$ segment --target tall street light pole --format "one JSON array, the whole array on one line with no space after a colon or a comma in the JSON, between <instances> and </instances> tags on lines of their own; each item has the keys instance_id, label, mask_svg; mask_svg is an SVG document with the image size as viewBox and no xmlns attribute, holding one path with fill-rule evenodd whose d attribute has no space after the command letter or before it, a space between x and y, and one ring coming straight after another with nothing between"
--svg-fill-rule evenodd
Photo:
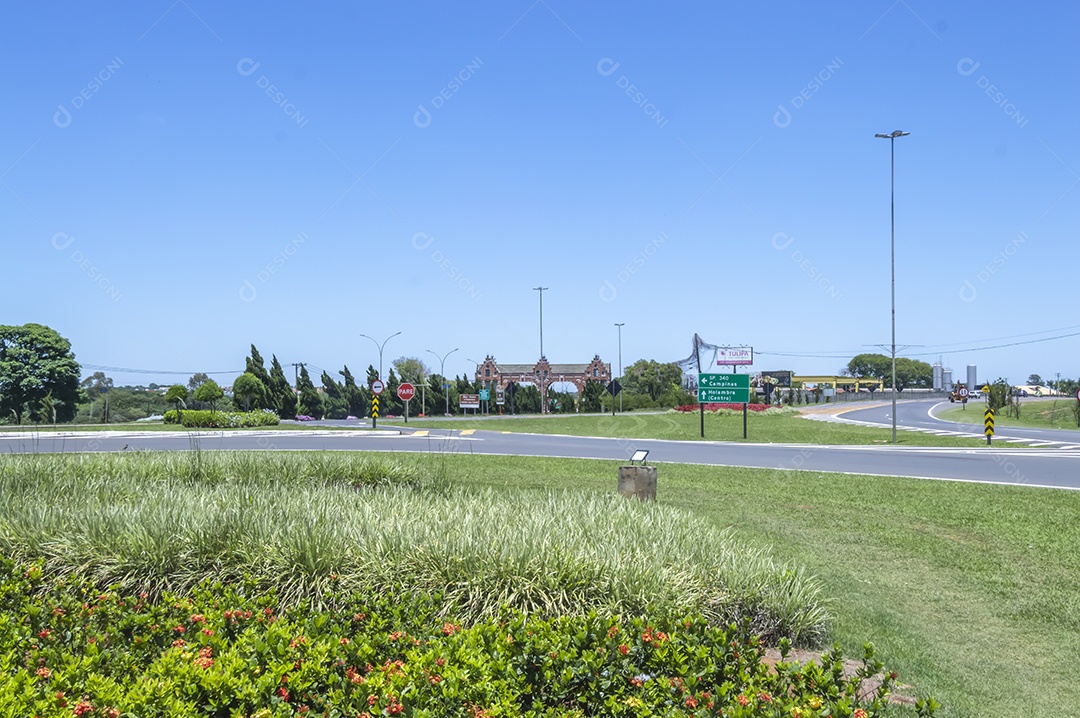
<instances>
[{"instance_id":1,"label":"tall street light pole","mask_svg":"<svg viewBox=\"0 0 1080 718\"><path fill-rule=\"evenodd\" d=\"M542 300L544 291L549 289L547 287L539 286L532 289L539 292L539 309L540 347L540 358L544 359L543 340L543 304ZM541 378L541 413L547 413L546 392L547 387L546 382L546 376Z\"/></svg>"},{"instance_id":2,"label":"tall street light pole","mask_svg":"<svg viewBox=\"0 0 1080 718\"><path fill-rule=\"evenodd\" d=\"M619 372L619 377L621 380L623 374L621 352L621 329L626 323L615 323L615 325L618 329L618 350ZM619 410L621 413L623 409L622 402L622 394L620 390L619 395Z\"/></svg>"},{"instance_id":3,"label":"tall street light pole","mask_svg":"<svg viewBox=\"0 0 1080 718\"><path fill-rule=\"evenodd\" d=\"M367 338L375 343L378 348L379 354L379 380L381 381L383 376L382 373L383 362L382 364L383 350L386 343L391 339L401 334L401 331L391 335L384 340L381 345L373 338L364 334L360 334L361 337Z\"/></svg>"},{"instance_id":4,"label":"tall street light pole","mask_svg":"<svg viewBox=\"0 0 1080 718\"><path fill-rule=\"evenodd\" d=\"M480 362L467 358L467 360L475 365L475 371L474 375L479 386L484 390L488 390L488 382L485 380L481 380L479 373ZM486 413L489 414L490 399L482 401L482 413Z\"/></svg>"},{"instance_id":5,"label":"tall street light pole","mask_svg":"<svg viewBox=\"0 0 1080 718\"><path fill-rule=\"evenodd\" d=\"M891 240L890 244L891 264L891 354L892 364L891 368L892 380L892 443L897 444L896 389L896 337L895 314L895 139L911 134L898 130L888 134L875 134L876 138L890 139L891 175L890 202L891 206Z\"/></svg>"},{"instance_id":6,"label":"tall street light pole","mask_svg":"<svg viewBox=\"0 0 1080 718\"><path fill-rule=\"evenodd\" d=\"M540 355L542 359L544 357L543 342L543 301L542 303L543 291L550 289L546 287L536 287L532 290L540 292L539 310L540 326L539 324L540 332Z\"/></svg>"},{"instance_id":7,"label":"tall street light pole","mask_svg":"<svg viewBox=\"0 0 1080 718\"><path fill-rule=\"evenodd\" d=\"M446 398L446 415L450 416L449 407L449 382L448 382L444 372L444 367L445 359L451 354L459 350L460 349L456 348L451 350L441 357L435 352L429 349L425 350L440 358L440 375L442 376Z\"/></svg>"}]
</instances>

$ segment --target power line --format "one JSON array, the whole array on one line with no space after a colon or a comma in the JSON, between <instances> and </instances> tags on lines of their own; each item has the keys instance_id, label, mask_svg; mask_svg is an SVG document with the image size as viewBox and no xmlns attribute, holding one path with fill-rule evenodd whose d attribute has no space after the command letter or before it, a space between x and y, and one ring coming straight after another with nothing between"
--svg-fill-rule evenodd
<instances>
[{"instance_id":1,"label":"power line","mask_svg":"<svg viewBox=\"0 0 1080 718\"><path fill-rule=\"evenodd\" d=\"M195 373L203 373L208 375L215 374L242 374L244 370L199 372L140 369L126 368L106 366L90 364L82 364L82 368L104 371L108 371L120 373L151 374L191 375Z\"/></svg>"}]
</instances>

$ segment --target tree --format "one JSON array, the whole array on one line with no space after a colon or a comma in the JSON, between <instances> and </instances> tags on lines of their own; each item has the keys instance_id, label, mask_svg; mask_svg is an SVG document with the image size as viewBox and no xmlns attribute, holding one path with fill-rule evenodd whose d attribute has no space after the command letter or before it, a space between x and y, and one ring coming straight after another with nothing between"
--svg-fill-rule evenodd
<instances>
[{"instance_id":1,"label":"tree","mask_svg":"<svg viewBox=\"0 0 1080 718\"><path fill-rule=\"evenodd\" d=\"M297 395L287 378L282 366L275 355L272 355L272 364L269 372L267 389L271 397L270 401L277 411L281 419L294 419L296 414Z\"/></svg>"},{"instance_id":2,"label":"tree","mask_svg":"<svg viewBox=\"0 0 1080 718\"><path fill-rule=\"evenodd\" d=\"M324 370L321 375L321 382L323 389L323 398L324 416L331 419L344 419L349 413L349 408L345 396L343 386L337 382Z\"/></svg>"},{"instance_id":3,"label":"tree","mask_svg":"<svg viewBox=\"0 0 1080 718\"><path fill-rule=\"evenodd\" d=\"M93 405L94 400L101 396L106 395L109 390L113 387L113 379L108 377L103 372L99 371L84 379L79 385L89 395L91 402L91 410L88 414L92 413ZM107 402L103 401L101 404L101 419L103 422L107 420L106 410ZM93 421L93 415L89 418Z\"/></svg>"},{"instance_id":4,"label":"tree","mask_svg":"<svg viewBox=\"0 0 1080 718\"><path fill-rule=\"evenodd\" d=\"M882 380L887 387L892 385L892 357L879 354L861 354L854 357L848 364L847 369L851 376L857 378L874 378ZM896 387L899 392L907 388L931 387L933 380L933 369L928 363L904 357L896 357Z\"/></svg>"},{"instance_id":5,"label":"tree","mask_svg":"<svg viewBox=\"0 0 1080 718\"><path fill-rule=\"evenodd\" d=\"M392 362L392 367L396 370L401 381L408 382L418 386L424 383L430 373L429 369L420 358L402 356Z\"/></svg>"},{"instance_id":6,"label":"tree","mask_svg":"<svg viewBox=\"0 0 1080 718\"><path fill-rule=\"evenodd\" d=\"M348 415L356 417L365 416L366 411L363 394L346 364L340 373L343 377L342 393L347 407Z\"/></svg>"},{"instance_id":7,"label":"tree","mask_svg":"<svg viewBox=\"0 0 1080 718\"><path fill-rule=\"evenodd\" d=\"M660 363L653 360L641 359L625 369L623 378L620 382L624 391L629 395L647 396L651 402L656 402L660 397L671 389L678 389L681 385L682 373L678 365L673 363Z\"/></svg>"},{"instance_id":8,"label":"tree","mask_svg":"<svg viewBox=\"0 0 1080 718\"><path fill-rule=\"evenodd\" d=\"M1034 373L1028 376L1027 383L1028 385L1037 386L1043 386L1043 379L1038 373Z\"/></svg>"},{"instance_id":9,"label":"tree","mask_svg":"<svg viewBox=\"0 0 1080 718\"><path fill-rule=\"evenodd\" d=\"M209 379L208 374L201 372L197 372L190 377L187 384L190 391L194 392L198 387ZM197 396L195 400L198 400Z\"/></svg>"},{"instance_id":10,"label":"tree","mask_svg":"<svg viewBox=\"0 0 1080 718\"><path fill-rule=\"evenodd\" d=\"M251 398L251 403L258 409L264 408L279 411L281 407L274 403L269 390L271 383L270 377L264 365L264 361L253 343L251 349L251 356L245 359L246 373L252 374L259 382L261 389L260 395Z\"/></svg>"},{"instance_id":11,"label":"tree","mask_svg":"<svg viewBox=\"0 0 1080 718\"><path fill-rule=\"evenodd\" d=\"M207 378L199 384L198 384L194 391L194 397L196 401L205 402L211 404L211 411L215 411L216 407L216 402L223 398L224 393L220 386L212 379Z\"/></svg>"},{"instance_id":12,"label":"tree","mask_svg":"<svg viewBox=\"0 0 1080 718\"><path fill-rule=\"evenodd\" d=\"M933 380L933 368L928 363L904 357L896 357L896 382L898 391L902 391L907 388L928 388L932 386ZM888 380L891 384L891 360Z\"/></svg>"},{"instance_id":13,"label":"tree","mask_svg":"<svg viewBox=\"0 0 1080 718\"><path fill-rule=\"evenodd\" d=\"M59 335L55 330L41 324L26 324L19 326L0 326L0 417L14 416L15 424L21 424L25 411L41 404L48 395L56 412L56 420L65 422L72 420L80 396L79 383L80 368L71 350L70 342Z\"/></svg>"},{"instance_id":14,"label":"tree","mask_svg":"<svg viewBox=\"0 0 1080 718\"><path fill-rule=\"evenodd\" d=\"M891 377L891 358L880 354L867 353L858 355L848 362L847 369L849 375L856 378L874 378L886 381Z\"/></svg>"},{"instance_id":15,"label":"tree","mask_svg":"<svg viewBox=\"0 0 1080 718\"><path fill-rule=\"evenodd\" d=\"M386 383L386 387L380 398L380 412L383 416L403 414L403 404L396 394L401 383L392 366L388 372Z\"/></svg>"},{"instance_id":16,"label":"tree","mask_svg":"<svg viewBox=\"0 0 1080 718\"><path fill-rule=\"evenodd\" d=\"M188 390L186 386L182 384L175 384L170 386L165 395L165 402L174 404L176 411L180 414L188 394Z\"/></svg>"},{"instance_id":17,"label":"tree","mask_svg":"<svg viewBox=\"0 0 1080 718\"><path fill-rule=\"evenodd\" d=\"M587 381L582 395L581 408L582 412L597 412L601 411L601 400L604 396L606 392L603 382L598 381Z\"/></svg>"},{"instance_id":18,"label":"tree","mask_svg":"<svg viewBox=\"0 0 1080 718\"><path fill-rule=\"evenodd\" d=\"M320 420L323 416L323 412L322 399L318 393L312 381L305 365L301 363L297 388L299 392L299 414L310 416Z\"/></svg>"},{"instance_id":19,"label":"tree","mask_svg":"<svg viewBox=\"0 0 1080 718\"><path fill-rule=\"evenodd\" d=\"M252 403L259 397L265 393L265 389L258 377L249 372L245 372L234 381L233 386L233 394L242 401L244 405L245 411L250 411Z\"/></svg>"}]
</instances>

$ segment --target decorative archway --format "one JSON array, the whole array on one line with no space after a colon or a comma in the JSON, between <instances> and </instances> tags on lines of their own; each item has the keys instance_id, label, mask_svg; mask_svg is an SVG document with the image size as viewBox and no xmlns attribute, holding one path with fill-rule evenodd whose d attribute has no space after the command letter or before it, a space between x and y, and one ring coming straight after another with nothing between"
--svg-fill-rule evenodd
<instances>
[{"instance_id":1,"label":"decorative archway","mask_svg":"<svg viewBox=\"0 0 1080 718\"><path fill-rule=\"evenodd\" d=\"M540 391L542 397L546 397L548 388L554 383L572 383L576 388L579 396L583 395L587 383L591 381L600 381L606 386L612 379L611 366L603 362L597 353L590 362L582 364L551 364L544 356L534 364L499 364L492 355L487 355L483 363L477 364L475 378L478 383L486 387L495 387L503 391L510 382L535 384ZM546 401L541 401L542 413L547 413Z\"/></svg>"}]
</instances>

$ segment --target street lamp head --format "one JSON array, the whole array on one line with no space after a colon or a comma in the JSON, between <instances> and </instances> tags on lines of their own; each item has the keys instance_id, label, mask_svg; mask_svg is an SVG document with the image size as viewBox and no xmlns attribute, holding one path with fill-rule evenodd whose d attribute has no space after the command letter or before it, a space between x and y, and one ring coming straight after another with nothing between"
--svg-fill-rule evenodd
<instances>
[{"instance_id":1,"label":"street lamp head","mask_svg":"<svg viewBox=\"0 0 1080 718\"><path fill-rule=\"evenodd\" d=\"M879 133L875 134L875 137L878 138L893 139L899 137L906 136L910 134L910 132L905 132L900 130L896 130L891 133L887 134L883 134Z\"/></svg>"}]
</instances>

